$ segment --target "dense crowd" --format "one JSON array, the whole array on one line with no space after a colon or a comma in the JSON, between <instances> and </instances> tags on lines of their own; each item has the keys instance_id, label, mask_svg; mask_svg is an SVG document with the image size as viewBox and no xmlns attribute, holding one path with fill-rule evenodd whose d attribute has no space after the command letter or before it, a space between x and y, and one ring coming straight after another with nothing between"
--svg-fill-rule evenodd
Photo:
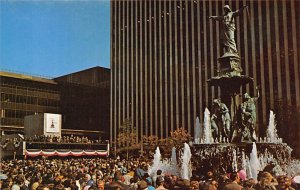
<instances>
[{"instance_id":1,"label":"dense crowd","mask_svg":"<svg viewBox=\"0 0 300 190\"><path fill-rule=\"evenodd\" d=\"M20 138L15 137L11 138L5 138L5 139L1 141L0 146L2 148L6 148L7 145L11 143L12 144L16 147L19 147L22 141L30 142L49 143L73 143L88 144L105 143L100 141L102 140L97 140L89 139L88 137L80 136L76 136L72 135L68 136L58 136L34 135L34 136L27 138Z\"/></svg>"},{"instance_id":2,"label":"dense crowd","mask_svg":"<svg viewBox=\"0 0 300 190\"><path fill-rule=\"evenodd\" d=\"M94 143L98 143L101 141L97 140L93 140L88 138L89 137L81 136L76 136L72 135L68 136L51 136L41 135L39 136L35 135L35 136L27 138L25 138L25 141L34 142L47 142L64 143L87 143L89 144Z\"/></svg>"},{"instance_id":3,"label":"dense crowd","mask_svg":"<svg viewBox=\"0 0 300 190\"><path fill-rule=\"evenodd\" d=\"M190 180L182 179L179 176L161 172L161 170L157 170L155 176L150 176L146 171L152 163L144 159L137 159L125 160L106 158L74 158L52 159L40 158L42 159L16 160L1 161L0 189L3 190L98 190L109 189L132 190L151 190L155 189L159 190L170 189L212 190L222 189L223 190L237 190L241 189L254 190L252 189L261 190L287 190L300 189L300 184L296 183L300 176L294 177L294 179L290 176L275 176L268 172L261 172L258 177L257 181L253 179L247 179L245 175L241 176L240 172L232 172L228 174L218 175L210 171L204 176L193 175Z\"/></svg>"}]
</instances>

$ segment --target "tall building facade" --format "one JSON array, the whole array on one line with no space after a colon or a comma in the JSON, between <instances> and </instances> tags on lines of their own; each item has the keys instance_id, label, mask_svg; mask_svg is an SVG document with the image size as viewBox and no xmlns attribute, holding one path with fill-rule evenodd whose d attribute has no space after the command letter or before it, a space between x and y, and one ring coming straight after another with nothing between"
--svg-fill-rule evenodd
<instances>
[{"instance_id":1,"label":"tall building facade","mask_svg":"<svg viewBox=\"0 0 300 190\"><path fill-rule=\"evenodd\" d=\"M140 138L144 135L156 135L160 137L169 136L169 132L179 127L183 127L193 134L194 125L196 117L203 121L203 114L206 107L210 108L213 99L221 96L218 88L209 86L206 80L218 75L218 57L222 56L221 38L222 26L217 22L213 22L207 18L212 15L222 15L224 5L228 4L234 11L245 5L249 7L236 19L236 40L243 70L243 74L254 78L253 83L241 87L240 94L247 92L252 96L257 95L256 86L260 89L260 98L257 104L257 124L259 132L263 134L268 124L269 110L279 110L281 105L289 105L299 111L300 103L300 68L299 64L300 54L299 50L300 40L300 2L292 0L268 1L202 1L198 0L158 1L150 1L112 0L111 5L111 121L111 140L116 140L118 129L124 120L130 119L137 130ZM291 127L298 139L300 138L300 124Z\"/></svg>"}]
</instances>

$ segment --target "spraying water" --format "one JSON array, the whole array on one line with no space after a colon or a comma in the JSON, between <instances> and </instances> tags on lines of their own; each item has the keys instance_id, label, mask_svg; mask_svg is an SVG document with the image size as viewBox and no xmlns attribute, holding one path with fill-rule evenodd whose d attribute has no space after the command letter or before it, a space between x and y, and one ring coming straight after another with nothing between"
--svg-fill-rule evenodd
<instances>
[{"instance_id":1,"label":"spraying water","mask_svg":"<svg viewBox=\"0 0 300 190\"><path fill-rule=\"evenodd\" d=\"M150 176L154 176L155 175L157 170L162 168L160 168L161 162L161 155L159 147L157 147L155 151L153 163L153 165L149 168L148 173Z\"/></svg>"},{"instance_id":2,"label":"spraying water","mask_svg":"<svg viewBox=\"0 0 300 190\"><path fill-rule=\"evenodd\" d=\"M242 170L243 168L246 172L248 174L248 168L246 156L244 150L242 150ZM248 176L250 175L246 175Z\"/></svg>"},{"instance_id":3,"label":"spraying water","mask_svg":"<svg viewBox=\"0 0 300 190\"><path fill-rule=\"evenodd\" d=\"M251 174L253 179L257 180L257 176L259 171L261 170L260 163L259 158L258 160L257 149L256 144L257 143L253 142L252 149L252 151L250 155L250 168Z\"/></svg>"},{"instance_id":4,"label":"spraying water","mask_svg":"<svg viewBox=\"0 0 300 190\"><path fill-rule=\"evenodd\" d=\"M212 143L212 137L211 128L210 113L208 109L206 108L205 107L204 118L204 135L203 140L204 138L204 143Z\"/></svg>"},{"instance_id":5,"label":"spraying water","mask_svg":"<svg viewBox=\"0 0 300 190\"><path fill-rule=\"evenodd\" d=\"M190 163L191 155L191 151L189 145L186 143L184 143L184 151L182 157L182 162L181 175L182 179L185 179L190 180L190 178L192 175Z\"/></svg>"},{"instance_id":6,"label":"spraying water","mask_svg":"<svg viewBox=\"0 0 300 190\"><path fill-rule=\"evenodd\" d=\"M267 137L267 141L271 143L278 143L278 137L276 128L275 115L271 109L269 119L269 123L268 128L266 133Z\"/></svg>"},{"instance_id":7,"label":"spraying water","mask_svg":"<svg viewBox=\"0 0 300 190\"><path fill-rule=\"evenodd\" d=\"M246 157L246 166L247 170L246 171L247 175L249 178L253 178L252 172L251 171L251 167L249 157Z\"/></svg>"},{"instance_id":8,"label":"spraying water","mask_svg":"<svg viewBox=\"0 0 300 190\"><path fill-rule=\"evenodd\" d=\"M233 171L237 171L238 170L237 165L237 153L235 149L233 151L233 161L232 165Z\"/></svg>"},{"instance_id":9,"label":"spraying water","mask_svg":"<svg viewBox=\"0 0 300 190\"><path fill-rule=\"evenodd\" d=\"M194 138L195 143L198 144L200 143L201 134L200 123L199 117L197 117L195 123Z\"/></svg>"},{"instance_id":10,"label":"spraying water","mask_svg":"<svg viewBox=\"0 0 300 190\"><path fill-rule=\"evenodd\" d=\"M171 161L171 166L175 166L174 167L176 166L177 168L177 161L176 152L176 148L174 147L172 148Z\"/></svg>"},{"instance_id":11,"label":"spraying water","mask_svg":"<svg viewBox=\"0 0 300 190\"><path fill-rule=\"evenodd\" d=\"M156 176L157 169L162 170L163 173L169 173L175 175L179 175L176 156L176 149L177 148L173 147L172 152L172 157L169 159L163 159L162 161L160 150L158 146L157 148L154 155L153 164L149 167L148 172L148 173L150 176L155 178Z\"/></svg>"}]
</instances>

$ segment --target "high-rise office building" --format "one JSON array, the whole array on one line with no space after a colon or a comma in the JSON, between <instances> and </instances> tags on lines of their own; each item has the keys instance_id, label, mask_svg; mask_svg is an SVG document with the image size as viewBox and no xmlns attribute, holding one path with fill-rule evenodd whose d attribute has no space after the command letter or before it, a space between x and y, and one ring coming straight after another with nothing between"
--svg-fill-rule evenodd
<instances>
[{"instance_id":1,"label":"high-rise office building","mask_svg":"<svg viewBox=\"0 0 300 190\"><path fill-rule=\"evenodd\" d=\"M232 10L236 10L245 5L249 6L236 19L236 40L243 70L243 74L254 78L253 83L241 87L240 94L247 92L252 96L256 96L256 86L259 86L261 96L257 104L257 122L258 130L262 136L268 124L269 110L280 110L283 105L299 108L300 104L299 64L300 54L299 50L300 40L300 2L292 0L268 1L200 1L196 0L176 1L136 1L112 0L111 5L111 135L111 140L116 140L118 129L124 120L130 119L137 130L140 138L144 135L156 135L160 137L167 137L171 131L178 127L183 127L193 134L195 120L197 116L203 121L203 114L206 107L210 108L212 100L220 96L220 90L215 87L210 87L206 80L218 75L218 59L222 54L221 31L223 26L207 18L212 15L222 15L224 5L229 4ZM296 132L293 138L300 139L300 130L299 125L285 126Z\"/></svg>"}]
</instances>

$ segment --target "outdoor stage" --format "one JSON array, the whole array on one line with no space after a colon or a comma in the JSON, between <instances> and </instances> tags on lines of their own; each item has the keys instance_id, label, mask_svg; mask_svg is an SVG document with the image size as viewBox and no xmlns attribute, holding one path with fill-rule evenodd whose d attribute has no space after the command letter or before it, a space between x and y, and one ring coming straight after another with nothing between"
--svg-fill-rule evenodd
<instances>
[{"instance_id":1,"label":"outdoor stage","mask_svg":"<svg viewBox=\"0 0 300 190\"><path fill-rule=\"evenodd\" d=\"M109 144L97 143L71 143L37 142L33 142L23 141L15 144L11 142L6 144L1 147L1 154L2 158L9 157L18 157L23 156L26 158L30 157L43 156L51 157L52 156L64 157L69 156L74 156L78 157L83 156L109 156Z\"/></svg>"}]
</instances>

